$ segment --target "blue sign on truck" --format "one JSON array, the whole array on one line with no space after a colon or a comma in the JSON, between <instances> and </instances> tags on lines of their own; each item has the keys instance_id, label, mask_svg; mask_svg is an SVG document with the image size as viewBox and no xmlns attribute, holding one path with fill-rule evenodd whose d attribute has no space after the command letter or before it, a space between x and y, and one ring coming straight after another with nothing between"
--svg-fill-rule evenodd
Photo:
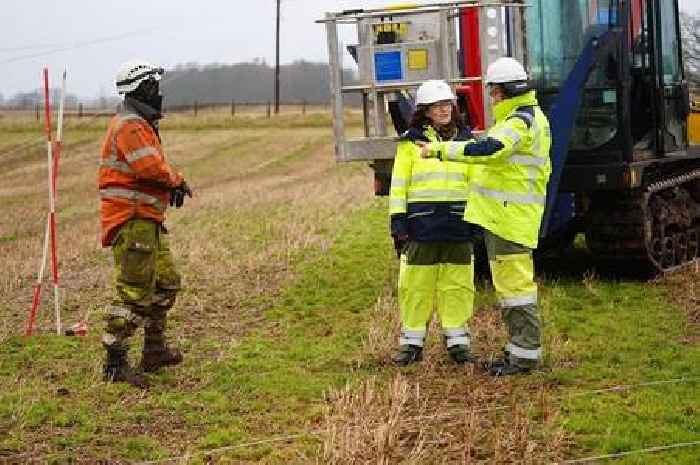
<instances>
[{"instance_id":1,"label":"blue sign on truck","mask_svg":"<svg viewBox=\"0 0 700 465\"><path fill-rule=\"evenodd\" d=\"M375 63L375 77L376 81L401 80L403 77L401 51L388 51L386 52L376 52L374 57Z\"/></svg>"}]
</instances>

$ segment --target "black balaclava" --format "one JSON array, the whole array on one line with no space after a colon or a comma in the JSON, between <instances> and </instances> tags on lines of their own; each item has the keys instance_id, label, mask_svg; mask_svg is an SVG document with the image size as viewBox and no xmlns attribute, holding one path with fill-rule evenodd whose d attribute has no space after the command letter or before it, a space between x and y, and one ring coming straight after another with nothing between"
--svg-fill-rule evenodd
<instances>
[{"instance_id":1,"label":"black balaclava","mask_svg":"<svg viewBox=\"0 0 700 465\"><path fill-rule=\"evenodd\" d=\"M141 82L138 88L134 91L126 95L149 106L159 114L162 112L163 98L159 91L159 81L152 78Z\"/></svg>"}]
</instances>

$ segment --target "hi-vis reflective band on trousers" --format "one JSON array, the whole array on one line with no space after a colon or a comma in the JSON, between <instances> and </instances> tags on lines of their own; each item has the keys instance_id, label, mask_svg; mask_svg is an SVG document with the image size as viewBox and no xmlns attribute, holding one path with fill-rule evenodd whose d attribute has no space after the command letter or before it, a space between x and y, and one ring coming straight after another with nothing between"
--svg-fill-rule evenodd
<instances>
[{"instance_id":1,"label":"hi-vis reflective band on trousers","mask_svg":"<svg viewBox=\"0 0 700 465\"><path fill-rule=\"evenodd\" d=\"M100 189L100 194L102 199L115 198L120 198L143 203L152 206L161 212L165 211L166 207L160 200L153 196L138 191L122 188L109 187L111 188Z\"/></svg>"},{"instance_id":2,"label":"hi-vis reflective band on trousers","mask_svg":"<svg viewBox=\"0 0 700 465\"><path fill-rule=\"evenodd\" d=\"M462 328L456 328L452 329L445 329L443 332L446 338L446 344L447 348L449 348L458 345L470 346L470 337L468 333Z\"/></svg>"},{"instance_id":3,"label":"hi-vis reflective band on trousers","mask_svg":"<svg viewBox=\"0 0 700 465\"><path fill-rule=\"evenodd\" d=\"M517 307L529 305L537 305L537 294L533 293L528 295L516 297L500 299L499 303L501 307L506 308Z\"/></svg>"},{"instance_id":4,"label":"hi-vis reflective band on trousers","mask_svg":"<svg viewBox=\"0 0 700 465\"><path fill-rule=\"evenodd\" d=\"M503 202L511 202L525 204L545 205L545 196L532 193L528 194L518 194L510 192L497 191L479 186L474 186L473 191L479 193L484 196Z\"/></svg>"},{"instance_id":5,"label":"hi-vis reflective band on trousers","mask_svg":"<svg viewBox=\"0 0 700 465\"><path fill-rule=\"evenodd\" d=\"M541 348L535 349L528 349L522 348L511 343L508 343L505 348L510 354L516 357L521 359L532 360L539 360L541 353Z\"/></svg>"},{"instance_id":6,"label":"hi-vis reflective band on trousers","mask_svg":"<svg viewBox=\"0 0 700 465\"><path fill-rule=\"evenodd\" d=\"M460 189L456 190L430 190L408 191L408 200L409 202L413 201L442 199L459 201L466 200L468 192L466 189Z\"/></svg>"},{"instance_id":7,"label":"hi-vis reflective band on trousers","mask_svg":"<svg viewBox=\"0 0 700 465\"><path fill-rule=\"evenodd\" d=\"M109 305L107 308L107 314L119 318L123 318L127 320L132 320L137 317L131 310L125 307L113 305Z\"/></svg>"},{"instance_id":8,"label":"hi-vis reflective band on trousers","mask_svg":"<svg viewBox=\"0 0 700 465\"><path fill-rule=\"evenodd\" d=\"M426 331L418 331L402 330L401 335L399 342L400 345L412 345L416 346L423 347Z\"/></svg>"}]
</instances>

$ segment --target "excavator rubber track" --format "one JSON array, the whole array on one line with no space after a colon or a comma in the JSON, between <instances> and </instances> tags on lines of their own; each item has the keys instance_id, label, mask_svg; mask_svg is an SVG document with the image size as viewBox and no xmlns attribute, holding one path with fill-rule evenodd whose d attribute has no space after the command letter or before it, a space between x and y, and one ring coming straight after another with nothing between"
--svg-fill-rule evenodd
<instances>
[{"instance_id":1,"label":"excavator rubber track","mask_svg":"<svg viewBox=\"0 0 700 465\"><path fill-rule=\"evenodd\" d=\"M645 266L655 272L667 273L676 271L698 263L700 256L700 168L678 175L669 175L648 184L645 188L625 193L601 193L593 199L589 213L590 219L586 233L586 241L591 252L601 258L627 262L634 266Z\"/></svg>"}]
</instances>

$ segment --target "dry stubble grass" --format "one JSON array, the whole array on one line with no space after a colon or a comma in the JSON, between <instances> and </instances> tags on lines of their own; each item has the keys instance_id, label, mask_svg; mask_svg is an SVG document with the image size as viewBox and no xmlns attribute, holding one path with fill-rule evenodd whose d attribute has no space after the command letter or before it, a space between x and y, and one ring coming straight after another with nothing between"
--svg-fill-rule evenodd
<instances>
[{"instance_id":1,"label":"dry stubble grass","mask_svg":"<svg viewBox=\"0 0 700 465\"><path fill-rule=\"evenodd\" d=\"M226 311L230 319L238 319L232 312L244 297L273 290L286 270L289 256L302 248L327 240L322 234L341 210L360 205L369 199L366 178L361 169L334 166L328 144L330 139L325 129L269 129L265 130L227 130L165 132L165 148L190 180L196 195L182 211L170 211L168 222L175 254L187 263L188 292L178 306L201 312L216 320L210 312ZM98 205L95 176L100 134L95 140L66 148L62 159L58 206L60 267L62 284L66 291L64 304L65 318L74 321L109 297L109 256L99 245ZM41 146L24 151L23 164L0 174L5 214L0 221L0 244L4 265L0 271L0 293L3 297L5 327L0 330L0 340L19 332L30 302L30 288L38 266L46 207L45 156ZM48 330L52 323L49 313L41 313L39 321L39 330Z\"/></svg>"},{"instance_id":2,"label":"dry stubble grass","mask_svg":"<svg viewBox=\"0 0 700 465\"><path fill-rule=\"evenodd\" d=\"M559 424L559 408L552 400L555 390L539 378L514 383L510 380L494 380L472 365L459 367L449 361L441 342L439 325L433 320L423 362L406 370L392 370L389 381L371 378L357 386L333 391L324 419L323 459L335 464L507 464L518 463L531 464L550 463L563 457L568 448L568 440ZM372 320L377 323L370 328L358 364L376 364L382 367L391 367L389 356L395 346L395 338L387 338L386 334L398 334L400 326L394 287L385 290L373 309ZM488 294L485 299L480 299L474 320L471 325L476 353L483 360L497 355L506 337L498 314ZM550 360L549 364L559 365L559 360ZM557 341L548 341L547 346L557 345Z\"/></svg>"}]
</instances>

